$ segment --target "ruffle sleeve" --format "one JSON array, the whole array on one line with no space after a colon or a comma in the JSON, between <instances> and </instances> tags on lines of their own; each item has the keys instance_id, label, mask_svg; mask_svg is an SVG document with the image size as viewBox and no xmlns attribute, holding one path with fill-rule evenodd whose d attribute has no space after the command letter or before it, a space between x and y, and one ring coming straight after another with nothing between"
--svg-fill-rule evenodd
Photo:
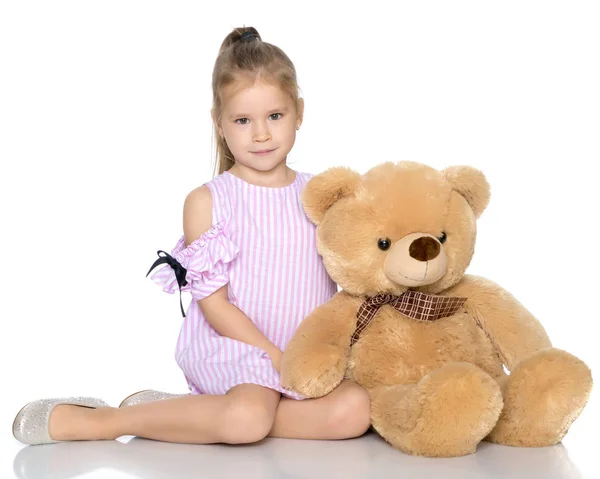
<instances>
[{"instance_id":1,"label":"ruffle sleeve","mask_svg":"<svg viewBox=\"0 0 600 479\"><path fill-rule=\"evenodd\" d=\"M187 284L181 287L181 291L190 292L195 300L204 299L229 282L229 271L230 265L239 254L239 247L230 240L224 232L222 223L220 223L215 225L196 240L186 246L184 236L181 237L171 252L171 256L186 270L185 277ZM151 275L151 279L161 286L164 292L172 294L180 290L178 283L175 270L170 264L165 264Z\"/></svg>"}]
</instances>

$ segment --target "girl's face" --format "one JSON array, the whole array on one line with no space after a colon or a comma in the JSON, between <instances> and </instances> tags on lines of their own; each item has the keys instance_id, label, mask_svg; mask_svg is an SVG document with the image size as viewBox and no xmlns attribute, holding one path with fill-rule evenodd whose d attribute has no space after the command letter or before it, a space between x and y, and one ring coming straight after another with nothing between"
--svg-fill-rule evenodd
<instances>
[{"instance_id":1,"label":"girl's face","mask_svg":"<svg viewBox=\"0 0 600 479\"><path fill-rule=\"evenodd\" d=\"M235 90L225 88L222 114L218 127L219 134L224 137L237 163L252 169L265 172L272 170L284 162L295 141L297 128L302 120L303 106L302 99L299 98L297 106L289 95L278 87L258 79L253 85Z\"/></svg>"}]
</instances>

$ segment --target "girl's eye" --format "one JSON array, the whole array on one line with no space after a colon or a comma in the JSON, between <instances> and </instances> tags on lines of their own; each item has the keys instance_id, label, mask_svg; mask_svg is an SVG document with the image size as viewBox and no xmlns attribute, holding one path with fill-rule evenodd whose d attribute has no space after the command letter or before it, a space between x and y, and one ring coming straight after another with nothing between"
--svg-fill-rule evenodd
<instances>
[{"instance_id":1,"label":"girl's eye","mask_svg":"<svg viewBox=\"0 0 600 479\"><path fill-rule=\"evenodd\" d=\"M247 118L240 118L234 121L238 124L245 125L249 123L249 119ZM269 116L269 119L273 120L277 120L281 119L282 115L281 113L276 113Z\"/></svg>"}]
</instances>

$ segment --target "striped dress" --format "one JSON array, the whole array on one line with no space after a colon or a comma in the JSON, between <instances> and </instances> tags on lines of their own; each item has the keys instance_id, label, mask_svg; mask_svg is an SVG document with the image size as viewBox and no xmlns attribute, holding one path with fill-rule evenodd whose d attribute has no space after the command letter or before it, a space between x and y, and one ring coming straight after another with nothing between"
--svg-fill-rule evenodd
<instances>
[{"instance_id":1,"label":"striped dress","mask_svg":"<svg viewBox=\"0 0 600 479\"><path fill-rule=\"evenodd\" d=\"M300 322L318 306L328 301L337 291L337 286L329 276L316 249L315 227L304 214L299 194L312 175L297 172L293 184L279 188L262 187L250 184L226 171L205 184L211 191L213 204L211 229L186 247L184 237L180 239L170 254L187 269L187 285L181 289L190 293L193 299L187 311L176 346L176 361L184 373L191 394L223 394L236 385L248 383L264 386L295 399L304 399L300 394L281 388L279 375L266 352L259 348L218 334L205 319L196 301L204 298L228 283L229 301L247 315L264 335L283 352ZM172 267L165 265L151 276L168 293L178 292L179 288Z\"/></svg>"}]
</instances>

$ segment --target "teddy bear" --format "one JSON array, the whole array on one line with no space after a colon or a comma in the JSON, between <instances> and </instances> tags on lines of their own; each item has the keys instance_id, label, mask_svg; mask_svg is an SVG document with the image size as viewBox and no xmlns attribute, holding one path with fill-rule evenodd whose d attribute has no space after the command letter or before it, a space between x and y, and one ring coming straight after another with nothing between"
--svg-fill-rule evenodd
<instances>
[{"instance_id":1,"label":"teddy bear","mask_svg":"<svg viewBox=\"0 0 600 479\"><path fill-rule=\"evenodd\" d=\"M370 395L372 428L395 448L408 454L430 457L452 457L473 454L482 440L506 445L536 447L558 444L588 402L593 382L589 366L570 353L553 347L544 326L510 293L486 277L465 274L475 252L477 221L490 201L490 186L482 171L470 166L449 166L441 171L415 161L383 162L362 175L348 167L335 167L312 177L300 197L307 216L316 226L317 249L331 278L339 285L340 291L303 320L284 351L281 369L281 385L312 399L325 396L346 379L359 383Z\"/></svg>"}]
</instances>

